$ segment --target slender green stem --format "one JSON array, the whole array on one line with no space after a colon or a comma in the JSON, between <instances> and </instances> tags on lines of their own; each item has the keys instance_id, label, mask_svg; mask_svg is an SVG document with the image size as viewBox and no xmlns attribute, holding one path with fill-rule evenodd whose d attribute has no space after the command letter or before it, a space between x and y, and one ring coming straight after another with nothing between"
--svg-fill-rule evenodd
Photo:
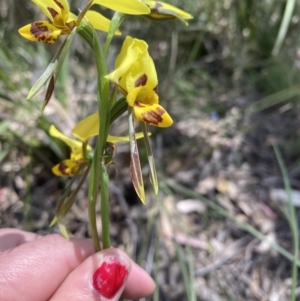
<instances>
[{"instance_id":1,"label":"slender green stem","mask_svg":"<svg viewBox=\"0 0 300 301\"><path fill-rule=\"evenodd\" d=\"M100 245L97 228L96 217L96 209L95 211L97 196L98 188L99 186L94 180L99 178L97 170L98 166L97 161L93 159L92 163L91 172L91 176L89 184L88 197L88 210L90 229L93 243L95 251L96 252L100 251ZM95 158L96 156L97 149L96 147Z\"/></svg>"},{"instance_id":2,"label":"slender green stem","mask_svg":"<svg viewBox=\"0 0 300 301\"><path fill-rule=\"evenodd\" d=\"M101 170L100 177L101 175L101 209L102 233L103 247L104 249L109 248L110 248L111 243L110 245L109 224L109 194L108 190L109 184L109 177L107 171L106 165L102 165Z\"/></svg>"},{"instance_id":3,"label":"slender green stem","mask_svg":"<svg viewBox=\"0 0 300 301\"><path fill-rule=\"evenodd\" d=\"M284 183L285 190L287 194L288 200L288 208L287 217L290 227L292 233L293 251L294 256L292 268L292 281L291 296L290 301L296 301L296 290L298 275L298 268L297 263L299 252L299 243L298 224L296 211L292 201L291 189L289 180L285 165L281 154L277 146L274 146L275 153L281 172Z\"/></svg>"},{"instance_id":4,"label":"slender green stem","mask_svg":"<svg viewBox=\"0 0 300 301\"><path fill-rule=\"evenodd\" d=\"M104 203L105 209L101 208L101 214L102 224L105 220L105 227L102 228L102 238L104 242L104 247L109 249L110 245L109 228L108 183L108 178L105 167L103 169L103 156L110 125L110 110L111 108L109 100L109 83L104 77L107 73L104 53L98 37L94 29L81 23L77 30L80 35L90 46L92 48L96 64L98 76L97 91L99 121L99 133L92 165L92 170L89 188L89 217L93 241L94 243L95 251L99 251L100 247L99 240L97 232L95 211L96 201L100 182L101 190L101 207Z\"/></svg>"}]
</instances>

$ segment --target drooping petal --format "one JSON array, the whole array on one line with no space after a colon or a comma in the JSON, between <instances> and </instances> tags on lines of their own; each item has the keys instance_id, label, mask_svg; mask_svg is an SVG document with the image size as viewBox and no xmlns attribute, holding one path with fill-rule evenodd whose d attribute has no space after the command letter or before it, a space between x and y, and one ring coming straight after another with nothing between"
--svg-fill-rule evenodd
<instances>
[{"instance_id":1,"label":"drooping petal","mask_svg":"<svg viewBox=\"0 0 300 301\"><path fill-rule=\"evenodd\" d=\"M51 125L49 131L49 132L51 136L59 139L66 143L71 149L71 153L75 155L83 153L82 152L82 142L71 139L63 134L53 125Z\"/></svg>"},{"instance_id":2,"label":"drooping petal","mask_svg":"<svg viewBox=\"0 0 300 301\"><path fill-rule=\"evenodd\" d=\"M134 111L136 119L158 127L168 127L172 125L173 124L173 120L164 108L158 104L147 105L140 103L136 103L134 106Z\"/></svg>"},{"instance_id":3,"label":"drooping petal","mask_svg":"<svg viewBox=\"0 0 300 301\"><path fill-rule=\"evenodd\" d=\"M19 33L25 38L32 41L39 42L43 42L47 43L52 44L57 40L62 33L62 30L58 28L49 22L47 21L39 21L26 25L19 29Z\"/></svg>"},{"instance_id":4,"label":"drooping petal","mask_svg":"<svg viewBox=\"0 0 300 301\"><path fill-rule=\"evenodd\" d=\"M92 24L95 29L100 30L106 32L108 32L110 25L110 20L106 18L102 15L99 13L95 11L89 11L85 14L85 18L83 20L84 23L86 18L91 24ZM121 33L118 29L116 32L116 35L121 35Z\"/></svg>"},{"instance_id":5,"label":"drooping petal","mask_svg":"<svg viewBox=\"0 0 300 301\"><path fill-rule=\"evenodd\" d=\"M73 136L81 140L82 141L86 141L90 138L99 134L99 117L98 113L93 113L95 114L90 115L84 119L79 122L73 129L72 132ZM129 140L129 136L116 136L108 135L108 137L107 141L111 143L128 142ZM136 133L136 139L139 139L143 137L143 133L139 132L140 133Z\"/></svg>"},{"instance_id":6,"label":"drooping petal","mask_svg":"<svg viewBox=\"0 0 300 301\"><path fill-rule=\"evenodd\" d=\"M138 15L149 14L150 10L148 6L141 2L137 0L113 0L115 1L109 0L94 0L93 3L96 4L101 5L116 11L127 14L134 15Z\"/></svg>"}]
</instances>

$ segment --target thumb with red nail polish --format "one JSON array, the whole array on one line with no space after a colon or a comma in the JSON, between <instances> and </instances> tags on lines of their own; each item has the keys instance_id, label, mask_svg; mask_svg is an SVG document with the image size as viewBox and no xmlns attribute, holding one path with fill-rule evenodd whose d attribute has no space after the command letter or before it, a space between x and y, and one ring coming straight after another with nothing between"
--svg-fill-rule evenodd
<instances>
[{"instance_id":1,"label":"thumb with red nail polish","mask_svg":"<svg viewBox=\"0 0 300 301\"><path fill-rule=\"evenodd\" d=\"M92 284L95 291L100 294L103 300L118 300L125 287L125 283L128 277L131 267L130 262L125 259L118 254L114 253L109 253L104 256L102 261L99 266L95 271L92 278Z\"/></svg>"},{"instance_id":2,"label":"thumb with red nail polish","mask_svg":"<svg viewBox=\"0 0 300 301\"><path fill-rule=\"evenodd\" d=\"M118 249L110 248L97 253L90 256L68 275L62 284L49 301L60 301L64 300L81 301L117 301L121 297L129 299L138 299L149 296L155 290L155 285L151 277L140 267L136 263L130 259L126 253Z\"/></svg>"}]
</instances>

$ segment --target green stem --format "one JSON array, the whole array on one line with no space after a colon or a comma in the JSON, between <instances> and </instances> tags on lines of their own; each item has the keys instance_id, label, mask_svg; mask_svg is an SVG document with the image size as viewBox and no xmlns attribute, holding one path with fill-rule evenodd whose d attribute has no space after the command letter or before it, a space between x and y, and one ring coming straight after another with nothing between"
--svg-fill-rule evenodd
<instances>
[{"instance_id":1,"label":"green stem","mask_svg":"<svg viewBox=\"0 0 300 301\"><path fill-rule=\"evenodd\" d=\"M109 184L109 179L106 166L102 164L101 170L101 174L100 172L102 186L101 187L101 214L102 220L101 218L102 224L102 233L103 247L104 249L109 248L110 248L111 244L110 245L109 224L109 194L108 190Z\"/></svg>"},{"instance_id":2,"label":"green stem","mask_svg":"<svg viewBox=\"0 0 300 301\"><path fill-rule=\"evenodd\" d=\"M104 77L107 73L104 53L98 37L94 29L82 23L77 29L77 31L80 35L90 46L92 48L96 64L98 76L97 91L99 121L99 133L92 165L92 170L89 188L89 217L93 241L94 243L95 251L99 251L100 247L96 224L96 217L95 208L97 196L99 188L99 181L101 188L101 204L105 206L104 211L101 207L101 219L105 221L105 227L102 228L102 238L105 243L104 245L105 249L110 247L109 227L108 184L106 169L102 168L103 160L103 156L109 130L110 124L109 82Z\"/></svg>"},{"instance_id":3,"label":"green stem","mask_svg":"<svg viewBox=\"0 0 300 301\"><path fill-rule=\"evenodd\" d=\"M95 182L99 177L97 170L98 165L96 159L95 161L96 154L96 152L94 158L92 162L91 173L91 179L89 183L88 196L88 210L90 229L93 243L95 252L101 251L97 228L96 217L96 209L95 211L97 197L98 187L97 182ZM96 151L97 153L97 149L96 147Z\"/></svg>"}]
</instances>

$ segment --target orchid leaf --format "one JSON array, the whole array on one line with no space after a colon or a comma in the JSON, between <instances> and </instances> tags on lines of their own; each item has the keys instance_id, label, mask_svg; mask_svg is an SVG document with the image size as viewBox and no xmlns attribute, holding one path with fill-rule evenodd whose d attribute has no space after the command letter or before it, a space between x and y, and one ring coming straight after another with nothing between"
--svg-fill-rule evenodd
<instances>
[{"instance_id":1,"label":"orchid leaf","mask_svg":"<svg viewBox=\"0 0 300 301\"><path fill-rule=\"evenodd\" d=\"M49 81L47 88L46 93L43 104L42 111L43 111L45 107L48 103L53 93L56 81L59 73L63 65L65 59L69 51L72 42L76 32L75 27L62 44L60 48L54 57L51 63L50 63L45 71L32 87L26 99L32 99L42 88L45 84Z\"/></svg>"},{"instance_id":2,"label":"orchid leaf","mask_svg":"<svg viewBox=\"0 0 300 301\"><path fill-rule=\"evenodd\" d=\"M153 153L152 150L149 138L148 130L147 129L147 125L144 123L142 123L143 132L144 136L144 140L147 154L150 170L150 180L153 187L154 191L157 196L158 193L158 183L156 170Z\"/></svg>"},{"instance_id":3,"label":"orchid leaf","mask_svg":"<svg viewBox=\"0 0 300 301\"><path fill-rule=\"evenodd\" d=\"M135 135L134 123L133 118L133 109L129 107L128 112L129 136L130 140L130 151L131 157L130 170L130 174L133 185L137 194L143 203L145 204L146 202L142 173L140 162L138 149L136 140Z\"/></svg>"},{"instance_id":4,"label":"orchid leaf","mask_svg":"<svg viewBox=\"0 0 300 301\"><path fill-rule=\"evenodd\" d=\"M33 98L42 88L53 74L57 64L58 63L55 59L53 63L52 61L48 66L44 72L36 82L31 89L26 99L29 100Z\"/></svg>"}]
</instances>

